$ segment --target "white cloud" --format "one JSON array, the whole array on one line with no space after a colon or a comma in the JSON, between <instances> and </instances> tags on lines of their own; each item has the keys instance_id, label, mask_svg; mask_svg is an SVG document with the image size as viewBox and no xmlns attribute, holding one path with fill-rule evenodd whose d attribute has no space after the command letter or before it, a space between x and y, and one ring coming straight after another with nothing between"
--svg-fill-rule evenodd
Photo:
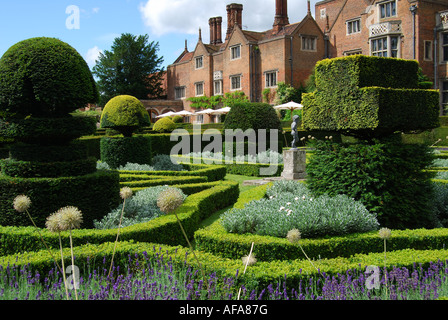
<instances>
[{"instance_id":1,"label":"white cloud","mask_svg":"<svg viewBox=\"0 0 448 320\"><path fill-rule=\"evenodd\" d=\"M96 46L94 47L89 49L86 54L85 59L87 63L90 67L92 67L96 64L96 60L97 60L102 50L99 49L98 46Z\"/></svg>"},{"instance_id":2,"label":"white cloud","mask_svg":"<svg viewBox=\"0 0 448 320\"><path fill-rule=\"evenodd\" d=\"M231 2L223 0L146 0L146 2L140 6L143 20L146 26L150 28L152 33L159 36L171 33L194 34L198 34L198 29L201 28L204 41L208 40L209 29L208 20L210 17L221 16L223 19L223 37L227 27L227 18L226 5ZM264 31L271 28L274 21L275 11L275 0L241 0L235 2L243 4L243 28L254 31ZM306 14L307 10L307 0L288 1L288 14L290 23L300 22ZM314 14L314 3L318 0L311 0L312 7L311 10Z\"/></svg>"},{"instance_id":3,"label":"white cloud","mask_svg":"<svg viewBox=\"0 0 448 320\"><path fill-rule=\"evenodd\" d=\"M92 13L95 13L93 14L99 13L100 9L99 7L96 7L92 9Z\"/></svg>"}]
</instances>

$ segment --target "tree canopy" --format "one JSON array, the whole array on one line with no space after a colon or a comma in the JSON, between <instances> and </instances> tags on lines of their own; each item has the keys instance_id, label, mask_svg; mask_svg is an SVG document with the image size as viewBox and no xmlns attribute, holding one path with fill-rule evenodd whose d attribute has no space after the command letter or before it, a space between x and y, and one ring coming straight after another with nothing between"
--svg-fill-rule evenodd
<instances>
[{"instance_id":1,"label":"tree canopy","mask_svg":"<svg viewBox=\"0 0 448 320\"><path fill-rule=\"evenodd\" d=\"M157 97L163 94L162 81L161 82L164 72L162 65L163 61L163 57L158 57L157 53L159 49L159 42L150 42L148 35L143 35L137 36L126 33L115 39L110 51L106 50L100 54L96 64L93 68L93 73L98 79L98 85L101 97L99 104L103 106L112 98L119 95L130 95L140 99L148 99L148 96Z\"/></svg>"}]
</instances>

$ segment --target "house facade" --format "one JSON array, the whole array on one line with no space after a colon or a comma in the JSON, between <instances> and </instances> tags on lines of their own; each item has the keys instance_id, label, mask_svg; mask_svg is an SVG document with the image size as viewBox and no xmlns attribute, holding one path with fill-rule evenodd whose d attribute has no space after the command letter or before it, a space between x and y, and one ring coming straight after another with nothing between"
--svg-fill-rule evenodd
<instances>
[{"instance_id":1,"label":"house facade","mask_svg":"<svg viewBox=\"0 0 448 320\"><path fill-rule=\"evenodd\" d=\"M194 51L189 52L186 45L184 51L175 62L167 67L167 100L173 100L182 101L185 109L189 111L195 111L188 100L189 97L217 96L242 90L251 102L261 102L263 98L263 91L275 91L279 82L284 82L298 88L305 83L317 61L325 58L324 33L311 15L309 1L307 14L302 21L290 24L287 11L287 0L276 0L275 12L272 29L262 32L243 30L243 5L234 3L227 5L227 30L222 30L222 17L213 17L209 19L210 31L210 40L208 44L203 39L199 29L199 38ZM209 122L210 120L205 117L198 122Z\"/></svg>"},{"instance_id":2,"label":"house facade","mask_svg":"<svg viewBox=\"0 0 448 320\"><path fill-rule=\"evenodd\" d=\"M315 3L315 19L325 35L325 48L326 58L338 57L356 54L391 57L418 60L423 72L434 84L434 89L440 89L441 95L441 113L448 108L448 0L326 0Z\"/></svg>"}]
</instances>

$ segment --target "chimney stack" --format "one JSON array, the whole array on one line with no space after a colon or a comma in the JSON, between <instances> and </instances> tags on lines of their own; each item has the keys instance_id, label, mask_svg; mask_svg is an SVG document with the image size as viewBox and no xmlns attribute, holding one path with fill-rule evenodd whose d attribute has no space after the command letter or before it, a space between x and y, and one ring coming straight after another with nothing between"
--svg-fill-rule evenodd
<instances>
[{"instance_id":1,"label":"chimney stack","mask_svg":"<svg viewBox=\"0 0 448 320\"><path fill-rule=\"evenodd\" d=\"M289 24L288 12L287 7L287 0L276 0L276 11L275 18L273 26L275 31L278 32L285 26Z\"/></svg>"},{"instance_id":2,"label":"chimney stack","mask_svg":"<svg viewBox=\"0 0 448 320\"><path fill-rule=\"evenodd\" d=\"M227 17L228 25L226 37L226 40L228 40L236 24L241 30L242 28L242 17L243 5L241 4L231 3L233 4L227 5Z\"/></svg>"},{"instance_id":3,"label":"chimney stack","mask_svg":"<svg viewBox=\"0 0 448 320\"><path fill-rule=\"evenodd\" d=\"M210 44L216 45L222 43L222 17L214 17L209 19L210 31Z\"/></svg>"}]
</instances>

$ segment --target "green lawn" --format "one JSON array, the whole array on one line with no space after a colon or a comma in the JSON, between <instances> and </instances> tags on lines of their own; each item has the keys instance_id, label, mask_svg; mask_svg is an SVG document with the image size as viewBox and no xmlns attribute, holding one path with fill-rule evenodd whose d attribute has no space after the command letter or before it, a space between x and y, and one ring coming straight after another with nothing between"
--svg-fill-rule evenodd
<instances>
[{"instance_id":1,"label":"green lawn","mask_svg":"<svg viewBox=\"0 0 448 320\"><path fill-rule=\"evenodd\" d=\"M244 176L240 175L227 174L224 179L224 180L228 180L235 181L239 183L240 193L255 187L256 186L244 186L242 185L245 180L250 180L263 179L263 177ZM207 226L219 219L220 215L232 207L228 207L220 210L216 212L208 218L203 221L202 222L200 226L202 228Z\"/></svg>"}]
</instances>

